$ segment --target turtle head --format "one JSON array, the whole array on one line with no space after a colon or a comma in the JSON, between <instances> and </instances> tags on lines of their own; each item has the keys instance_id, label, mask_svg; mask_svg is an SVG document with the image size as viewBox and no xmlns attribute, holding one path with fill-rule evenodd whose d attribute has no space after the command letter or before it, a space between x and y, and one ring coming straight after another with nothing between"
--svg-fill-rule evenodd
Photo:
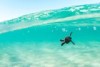
<instances>
[{"instance_id":1,"label":"turtle head","mask_svg":"<svg viewBox=\"0 0 100 67\"><path fill-rule=\"evenodd\" d=\"M69 39L72 39L70 36Z\"/></svg>"}]
</instances>

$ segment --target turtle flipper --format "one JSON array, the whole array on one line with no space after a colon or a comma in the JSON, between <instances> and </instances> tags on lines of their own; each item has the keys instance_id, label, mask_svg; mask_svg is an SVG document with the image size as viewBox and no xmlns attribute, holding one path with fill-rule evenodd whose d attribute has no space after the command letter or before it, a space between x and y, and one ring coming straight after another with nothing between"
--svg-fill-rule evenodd
<instances>
[{"instance_id":1,"label":"turtle flipper","mask_svg":"<svg viewBox=\"0 0 100 67\"><path fill-rule=\"evenodd\" d=\"M72 31L70 34L71 37L72 33Z\"/></svg>"},{"instance_id":2,"label":"turtle flipper","mask_svg":"<svg viewBox=\"0 0 100 67\"><path fill-rule=\"evenodd\" d=\"M60 45L62 46L66 43L64 42Z\"/></svg>"},{"instance_id":3,"label":"turtle flipper","mask_svg":"<svg viewBox=\"0 0 100 67\"><path fill-rule=\"evenodd\" d=\"M61 42L65 41L61 39L60 39Z\"/></svg>"},{"instance_id":4,"label":"turtle flipper","mask_svg":"<svg viewBox=\"0 0 100 67\"><path fill-rule=\"evenodd\" d=\"M75 44L71 39L72 44L75 45Z\"/></svg>"}]
</instances>

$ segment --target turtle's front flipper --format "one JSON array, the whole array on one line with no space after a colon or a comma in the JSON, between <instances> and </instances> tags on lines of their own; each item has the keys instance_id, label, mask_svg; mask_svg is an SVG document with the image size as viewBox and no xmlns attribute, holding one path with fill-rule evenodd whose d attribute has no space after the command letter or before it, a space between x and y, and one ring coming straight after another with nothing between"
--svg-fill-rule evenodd
<instances>
[{"instance_id":1,"label":"turtle's front flipper","mask_svg":"<svg viewBox=\"0 0 100 67\"><path fill-rule=\"evenodd\" d=\"M72 33L72 31L70 34L71 37Z\"/></svg>"},{"instance_id":2,"label":"turtle's front flipper","mask_svg":"<svg viewBox=\"0 0 100 67\"><path fill-rule=\"evenodd\" d=\"M61 42L65 41L61 39L60 39Z\"/></svg>"},{"instance_id":3,"label":"turtle's front flipper","mask_svg":"<svg viewBox=\"0 0 100 67\"><path fill-rule=\"evenodd\" d=\"M75 45L75 44L71 39L72 44Z\"/></svg>"}]
</instances>

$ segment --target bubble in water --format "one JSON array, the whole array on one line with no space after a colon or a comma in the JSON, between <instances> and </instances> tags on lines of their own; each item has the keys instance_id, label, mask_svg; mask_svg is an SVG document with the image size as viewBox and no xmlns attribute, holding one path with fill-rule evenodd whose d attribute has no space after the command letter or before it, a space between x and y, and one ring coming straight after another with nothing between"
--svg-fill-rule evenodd
<instances>
[{"instance_id":1,"label":"bubble in water","mask_svg":"<svg viewBox=\"0 0 100 67\"><path fill-rule=\"evenodd\" d=\"M78 22L74 22L72 23L76 23Z\"/></svg>"},{"instance_id":2,"label":"bubble in water","mask_svg":"<svg viewBox=\"0 0 100 67\"><path fill-rule=\"evenodd\" d=\"M78 28L78 30L81 30L81 28Z\"/></svg>"},{"instance_id":3,"label":"bubble in water","mask_svg":"<svg viewBox=\"0 0 100 67\"><path fill-rule=\"evenodd\" d=\"M54 32L54 30L51 31Z\"/></svg>"},{"instance_id":4,"label":"bubble in water","mask_svg":"<svg viewBox=\"0 0 100 67\"><path fill-rule=\"evenodd\" d=\"M53 27L56 28L56 27L57 26Z\"/></svg>"},{"instance_id":5,"label":"bubble in water","mask_svg":"<svg viewBox=\"0 0 100 67\"><path fill-rule=\"evenodd\" d=\"M93 30L96 30L96 27L94 25Z\"/></svg>"},{"instance_id":6,"label":"bubble in water","mask_svg":"<svg viewBox=\"0 0 100 67\"><path fill-rule=\"evenodd\" d=\"M29 33L31 31L28 30L27 32Z\"/></svg>"},{"instance_id":7,"label":"bubble in water","mask_svg":"<svg viewBox=\"0 0 100 67\"><path fill-rule=\"evenodd\" d=\"M64 28L62 28L63 33L64 32L66 32L68 31Z\"/></svg>"}]
</instances>

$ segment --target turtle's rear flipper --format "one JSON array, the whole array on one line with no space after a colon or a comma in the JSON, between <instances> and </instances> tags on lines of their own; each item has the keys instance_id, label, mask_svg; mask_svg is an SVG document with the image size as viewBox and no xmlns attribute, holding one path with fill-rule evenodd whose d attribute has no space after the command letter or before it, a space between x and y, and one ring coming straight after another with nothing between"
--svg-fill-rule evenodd
<instances>
[{"instance_id":1,"label":"turtle's rear flipper","mask_svg":"<svg viewBox=\"0 0 100 67\"><path fill-rule=\"evenodd\" d=\"M62 46L66 43L64 42L60 45Z\"/></svg>"}]
</instances>

